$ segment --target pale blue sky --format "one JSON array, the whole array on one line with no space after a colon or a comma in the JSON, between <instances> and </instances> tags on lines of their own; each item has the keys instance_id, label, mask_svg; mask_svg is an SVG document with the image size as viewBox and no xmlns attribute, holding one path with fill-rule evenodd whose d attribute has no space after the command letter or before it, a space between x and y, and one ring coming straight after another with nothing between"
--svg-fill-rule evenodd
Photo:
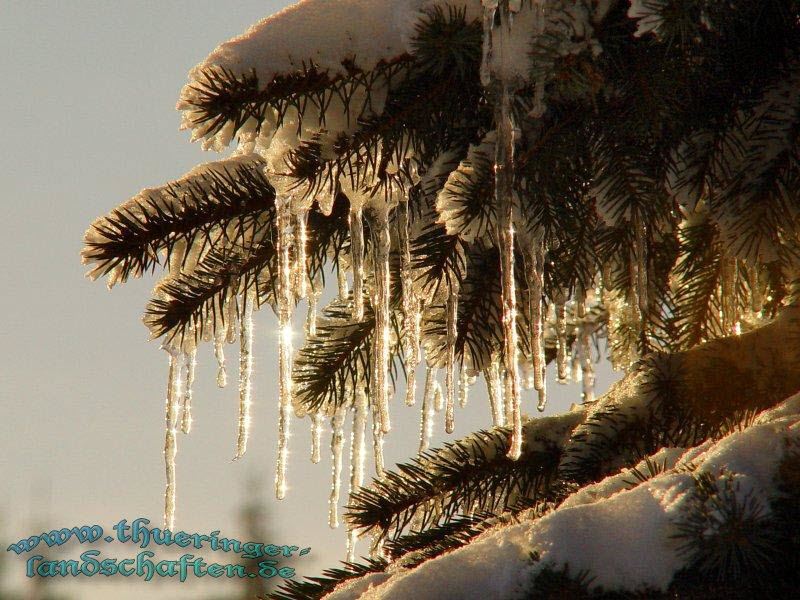
<instances>
[{"instance_id":1,"label":"pale blue sky","mask_svg":"<svg viewBox=\"0 0 800 600\"><path fill-rule=\"evenodd\" d=\"M166 357L148 337L140 317L155 280L133 281L108 292L103 283L86 281L79 257L83 233L90 222L141 190L177 177L198 163L216 158L188 142L188 136L178 131L179 115L173 108L187 71L220 43L289 3L280 1L252 0L235 1L179 0L126 2L5 0L0 6L0 120L3 137L0 182L2 205L0 326L0 539L2 546L38 531L94 523L109 527L122 518L146 516L159 524L163 505L163 415ZM235 438L236 385L219 391L214 384L213 358L206 347L199 352L193 434L179 438L177 529L207 533L215 528L232 537L244 536L236 516L248 477L261 475L274 543L313 547L311 555L296 565L300 574L312 575L344 556L344 532L326 526L330 465L327 455L319 466L308 462L308 423L294 421L287 500L276 502L272 495L276 437L276 327L273 315L257 314L254 423L248 455L232 463ZM75 599L201 597L226 591L223 581L205 579L201 584L81 579L57 583ZM411 456L416 450L419 411L396 403L386 454L389 465ZM476 387L468 408L457 413L455 437L490 424L483 383ZM579 398L576 386L558 387L551 381L552 399L547 413L563 411ZM4 552L7 586L24 586L23 562ZM133 548L116 544L107 555L127 558ZM72 559L81 552L79 545L69 545L62 554ZM599 387L604 388L612 377L604 366ZM439 423L435 443L444 440Z\"/></svg>"}]
</instances>

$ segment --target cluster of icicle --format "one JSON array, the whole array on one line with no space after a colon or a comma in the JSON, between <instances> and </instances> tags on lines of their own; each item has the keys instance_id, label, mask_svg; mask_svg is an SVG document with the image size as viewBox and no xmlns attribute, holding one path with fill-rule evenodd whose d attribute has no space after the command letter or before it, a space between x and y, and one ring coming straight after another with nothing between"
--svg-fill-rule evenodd
<instances>
[{"instance_id":1,"label":"cluster of icicle","mask_svg":"<svg viewBox=\"0 0 800 600\"><path fill-rule=\"evenodd\" d=\"M309 278L307 222L309 201L286 194L276 198L276 229L278 268L275 296L279 327L279 375L278 446L275 485L277 499L284 499L287 489L288 442L292 415L309 418L311 429L311 461L320 462L325 419L329 419L331 435L332 481L329 502L329 525L338 527L346 414L352 413L350 449L350 495L364 485L368 419L371 415L375 473L384 476L383 443L391 428L389 409L389 365L393 342L390 307L390 253L389 206L373 198L369 204L370 230L374 237L371 260L366 261L364 237L364 199L352 194L349 219L350 255L342 264L349 264L350 283L343 269L338 270L339 299L351 301L351 320L364 320L366 295L374 311L375 329L369 389L362 382L346 390L347 402L336 409L307 413L294 397L292 379L293 342L292 313L297 300L307 300L306 335L315 335L319 284ZM492 66L507 60L507 43L520 2L484 0L484 57L481 71L482 83L496 96L497 122L495 166L501 264L504 342L484 371L494 425L511 428L508 456L516 459L522 451L522 389L536 389L539 411L546 409L545 344L547 322L555 322L558 380L565 383L571 377L582 379L584 402L593 400L594 370L590 340L596 326L585 314L598 295L593 289L570 302L566 296L546 306L543 293L546 250L540 240L529 241L525 259L528 296L523 308L531 325L530 357L520 355L517 328L518 309L513 269L515 237L513 218L514 123L511 108L512 82L496 77ZM444 392L437 378L437 366L426 361L420 421L419 454L429 449L436 413L443 410L445 432L454 432L456 399L463 408L478 374L466 356L457 378L455 348L457 333L459 282L448 280L445 291L446 341ZM239 411L235 458L246 453L251 418L253 353L253 312L258 302L255 289L229 293L223 307L224 332L214 327L214 352L218 365L217 384L223 388L228 381L224 345L239 339ZM191 426L191 385L194 375L195 349L166 347L169 355L165 446L166 472L165 527L173 528L175 512L175 465L177 429L187 434ZM410 213L407 199L398 201L401 276L402 296L402 343L407 379L406 405L416 404L417 368L422 363L421 326L424 298L413 284ZM357 531L348 532L348 560L354 558ZM366 263L374 266L370 279L365 275ZM568 344L568 322L575 342ZM636 281L646 286L646 279L640 275ZM536 2L537 10L544 11L542 2Z\"/></svg>"}]
</instances>

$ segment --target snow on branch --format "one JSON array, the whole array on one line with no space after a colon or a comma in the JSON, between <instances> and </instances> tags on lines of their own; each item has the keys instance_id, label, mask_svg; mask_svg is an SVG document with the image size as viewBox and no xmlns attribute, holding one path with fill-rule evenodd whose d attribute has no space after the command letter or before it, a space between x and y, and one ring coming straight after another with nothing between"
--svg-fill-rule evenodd
<instances>
[{"instance_id":1,"label":"snow on branch","mask_svg":"<svg viewBox=\"0 0 800 600\"><path fill-rule=\"evenodd\" d=\"M641 481L629 470L569 497L558 509L542 517L488 530L468 545L411 568L396 567L370 586L358 581L343 584L325 599L391 600L457 598L523 598L537 582L537 578L568 566L571 572L588 574L582 581L587 589L622 592L647 590L655 598L680 585L680 577L704 561L727 552L734 562L717 564L711 571L715 576L754 573L763 560L780 560L774 543L781 533L776 524L781 515L771 510L786 492L780 482L792 450L800 441L800 396L795 395L771 410L764 412L749 426L714 443L706 443L696 448L663 451L651 458L651 464L661 464ZM748 550L748 543L767 540L773 544L758 546L769 554ZM699 523L707 545L699 545L692 536ZM732 527L739 527L746 540L729 536ZM644 461L636 469L646 469ZM441 593L446 584L447 596Z\"/></svg>"},{"instance_id":2,"label":"snow on branch","mask_svg":"<svg viewBox=\"0 0 800 600\"><path fill-rule=\"evenodd\" d=\"M319 93L339 82L355 83L361 93L377 81L362 78L364 73L378 71L407 59L412 49L411 40L418 22L425 13L442 5L466 10L470 21L479 17L481 8L479 0L399 0L302 0L278 13L259 22L243 34L219 46L189 73L189 83L183 88L177 108L184 111L183 128L194 129L193 139L218 136L211 144L219 148L226 146L234 133L251 117L270 118L264 111L241 114L230 122L219 105L216 117L209 105L224 98L222 94L238 87L238 101L256 107L267 96L282 97L285 102L294 103L293 95ZM364 99L352 95L345 84L338 92L339 100L346 109L351 100L363 104ZM325 105L336 98L318 94L318 117L325 112ZM260 123L250 123L252 129L260 127Z\"/></svg>"}]
</instances>

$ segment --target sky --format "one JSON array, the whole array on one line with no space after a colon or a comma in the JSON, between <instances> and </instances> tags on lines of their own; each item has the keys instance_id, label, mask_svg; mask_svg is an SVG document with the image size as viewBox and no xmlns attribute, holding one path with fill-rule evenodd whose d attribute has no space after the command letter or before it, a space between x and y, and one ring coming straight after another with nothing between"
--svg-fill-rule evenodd
<instances>
[{"instance_id":1,"label":"sky","mask_svg":"<svg viewBox=\"0 0 800 600\"><path fill-rule=\"evenodd\" d=\"M0 204L3 216L0 240L0 315L0 540L6 545L38 532L95 523L108 529L120 520L146 517L159 526L163 507L164 468L162 454L167 359L141 322L141 315L156 279L133 280L109 292L103 283L86 280L79 254L87 225L142 189L175 179L199 163L220 157L203 151L178 129L179 115L173 108L188 71L218 45L289 2L254 0L227 2L200 0L50 2L7 0L0 4L0 119L3 133ZM327 526L327 502L331 473L330 458L310 464L308 421L293 422L287 499L279 502L273 498L277 405L277 327L275 317L265 309L256 315L253 426L247 456L234 462L237 397L236 384L217 389L213 356L206 346L199 351L194 400L194 431L178 440L176 529L247 539L240 516L244 503L257 502L265 508L268 543L311 547L311 552L293 564L299 576L312 575L344 558L345 531ZM206 598L231 596L233 588L225 580L173 581L86 577L58 580L51 588L66 597L90 600L105 598ZM393 408L394 429L385 442L387 466L406 459L416 453L419 410L402 405L402 388ZM491 425L488 402L482 381L474 388L468 407L457 412L455 434L446 436L439 418L434 445ZM28 590L24 558L3 551L0 590ZM551 380L547 414L561 412L580 399L576 385L558 386ZM105 557L126 558L136 553L130 544L105 545ZM598 390L617 378L604 362L599 368ZM59 551L58 558L76 558L85 548L70 542ZM529 412L536 403L532 395L526 399ZM238 362L231 348L228 364Z\"/></svg>"}]
</instances>

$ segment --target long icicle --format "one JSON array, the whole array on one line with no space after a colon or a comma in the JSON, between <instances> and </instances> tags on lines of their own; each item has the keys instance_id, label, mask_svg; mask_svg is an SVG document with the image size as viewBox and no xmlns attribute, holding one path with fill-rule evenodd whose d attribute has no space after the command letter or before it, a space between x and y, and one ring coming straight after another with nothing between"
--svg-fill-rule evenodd
<instances>
[{"instance_id":1,"label":"long icicle","mask_svg":"<svg viewBox=\"0 0 800 600\"><path fill-rule=\"evenodd\" d=\"M292 332L291 313L293 298L291 283L292 268L290 254L290 248L292 237L290 202L288 198L281 198L282 202L278 209L278 246L279 266L278 289L279 351L279 408L278 431L278 454L276 468L276 498L283 499L286 493L286 471L288 456L288 444L292 402Z\"/></svg>"},{"instance_id":2,"label":"long icicle","mask_svg":"<svg viewBox=\"0 0 800 600\"><path fill-rule=\"evenodd\" d=\"M295 232L295 242L296 257L294 273L295 281L294 289L298 298L305 298L308 292L308 269L307 246L308 239L307 232L308 209L301 209L296 213Z\"/></svg>"},{"instance_id":3,"label":"long icicle","mask_svg":"<svg viewBox=\"0 0 800 600\"><path fill-rule=\"evenodd\" d=\"M485 374L493 421L494 426L504 426L506 423L505 411L504 409L502 384L500 376L500 359L498 354L494 352L489 366Z\"/></svg>"},{"instance_id":4,"label":"long icicle","mask_svg":"<svg viewBox=\"0 0 800 600\"><path fill-rule=\"evenodd\" d=\"M226 360L225 362L224 345L225 340L223 334L218 334L214 340L214 352L218 367L216 378L216 380L218 387L222 388L226 387L227 383Z\"/></svg>"},{"instance_id":5,"label":"long icicle","mask_svg":"<svg viewBox=\"0 0 800 600\"><path fill-rule=\"evenodd\" d=\"M375 231L374 254L375 282L375 312L374 377L373 382L374 398L373 402L378 412L383 433L388 433L391 428L389 409L389 400L388 377L390 366L390 268L389 264L390 242L390 236L388 220L388 214L384 206L375 211L374 227Z\"/></svg>"},{"instance_id":6,"label":"long icicle","mask_svg":"<svg viewBox=\"0 0 800 600\"><path fill-rule=\"evenodd\" d=\"M531 305L531 330L532 334L531 347L534 376L534 388L538 393L537 409L541 412L545 409L547 399L546 392L546 363L544 353L544 325L543 302L544 278L544 252L542 242L538 239L533 245L532 256L530 257L529 286L531 293L530 301Z\"/></svg>"},{"instance_id":7,"label":"long icicle","mask_svg":"<svg viewBox=\"0 0 800 600\"><path fill-rule=\"evenodd\" d=\"M568 381L567 358L566 300L565 294L562 290L559 295L555 303L555 313L557 341L557 368L558 382L565 385Z\"/></svg>"},{"instance_id":8,"label":"long icicle","mask_svg":"<svg viewBox=\"0 0 800 600\"><path fill-rule=\"evenodd\" d=\"M337 276L338 296L340 300L346 300L349 294L349 288L348 283L346 277L346 271L337 264L336 269Z\"/></svg>"},{"instance_id":9,"label":"long icicle","mask_svg":"<svg viewBox=\"0 0 800 600\"><path fill-rule=\"evenodd\" d=\"M512 410L511 418L512 434L507 457L515 460L520 456L522 445L522 425L520 401L520 385L518 371L517 323L516 290L514 268L515 234L513 220L514 128L511 100L512 91L506 76L501 73L498 81L494 82L498 88L495 94L495 124L497 133L495 151L495 199L499 214L499 230L501 263L504 345L504 358L506 373L505 392L510 401ZM484 11L492 15L491 19L484 18L484 26L494 27L497 22L494 18L494 10L499 11L498 44L499 56L498 61L502 69L510 58L507 46L510 35L510 21L507 3L488 2ZM491 48L483 54L485 59L492 60ZM492 43L494 28L485 42Z\"/></svg>"},{"instance_id":10,"label":"long icicle","mask_svg":"<svg viewBox=\"0 0 800 600\"><path fill-rule=\"evenodd\" d=\"M431 365L427 365L426 370L426 374L421 414L419 453L425 452L429 447L433 429L433 422L435 413L434 400L435 381L436 374Z\"/></svg>"},{"instance_id":11,"label":"long icicle","mask_svg":"<svg viewBox=\"0 0 800 600\"><path fill-rule=\"evenodd\" d=\"M252 395L252 378L253 358L252 354L253 344L253 310L256 301L254 293L250 293L245 299L243 295L243 311L240 323L240 336L239 401L238 430L235 458L240 458L246 453L250 422L250 411Z\"/></svg>"},{"instance_id":12,"label":"long icicle","mask_svg":"<svg viewBox=\"0 0 800 600\"><path fill-rule=\"evenodd\" d=\"M170 530L174 529L176 494L175 460L177 452L177 444L176 437L178 421L179 405L178 401L181 385L181 359L178 351L168 347L169 357L169 369L166 398L165 419L165 437L164 452L166 476L164 522L164 527Z\"/></svg>"},{"instance_id":13,"label":"long icicle","mask_svg":"<svg viewBox=\"0 0 800 600\"><path fill-rule=\"evenodd\" d=\"M338 511L338 505L340 496L341 482L343 440L344 436L343 427L345 411L345 407L339 407L335 412L331 420L332 435L331 440L332 476L332 481L331 490L329 498L329 526L332 528L338 528L339 524Z\"/></svg>"},{"instance_id":14,"label":"long icicle","mask_svg":"<svg viewBox=\"0 0 800 600\"><path fill-rule=\"evenodd\" d=\"M310 414L312 443L311 462L315 464L319 463L321 459L321 436L323 429L324 415L322 411L315 411Z\"/></svg>"},{"instance_id":15,"label":"long icicle","mask_svg":"<svg viewBox=\"0 0 800 600\"><path fill-rule=\"evenodd\" d=\"M184 434L190 433L193 420L192 417L192 392L195 375L196 361L196 348L192 348L186 355L186 377L182 400L181 413L181 429Z\"/></svg>"},{"instance_id":16,"label":"long icicle","mask_svg":"<svg viewBox=\"0 0 800 600\"><path fill-rule=\"evenodd\" d=\"M364 238L362 214L362 209L360 205L356 206L353 203L353 199L351 199L351 206L349 216L351 266L353 278L353 303L354 311L353 318L356 322L363 320L364 316L363 282L364 278L363 266L364 250Z\"/></svg>"},{"instance_id":17,"label":"long icicle","mask_svg":"<svg viewBox=\"0 0 800 600\"><path fill-rule=\"evenodd\" d=\"M474 377L470 377L466 368L463 365L459 374L459 404L460 408L464 408L467 406L469 395L469 388L474 382Z\"/></svg>"},{"instance_id":18,"label":"long icicle","mask_svg":"<svg viewBox=\"0 0 800 600\"><path fill-rule=\"evenodd\" d=\"M225 309L227 314L226 333L226 342L230 344L234 343L236 339L236 328L237 318L236 320L237 306L236 295L233 289L229 289L227 296Z\"/></svg>"},{"instance_id":19,"label":"long icicle","mask_svg":"<svg viewBox=\"0 0 800 600\"><path fill-rule=\"evenodd\" d=\"M374 464L377 478L380 479L384 477L384 457L383 453L384 435L382 430L380 417L377 413L377 409L373 406L371 411L372 417L373 450L374 458Z\"/></svg>"},{"instance_id":20,"label":"long icicle","mask_svg":"<svg viewBox=\"0 0 800 600\"><path fill-rule=\"evenodd\" d=\"M590 339L590 326L586 321L586 302L585 297L578 298L577 311L577 315L579 319L577 345L581 368L582 396L583 403L588 403L594 401L594 388L595 374Z\"/></svg>"},{"instance_id":21,"label":"long icicle","mask_svg":"<svg viewBox=\"0 0 800 600\"><path fill-rule=\"evenodd\" d=\"M364 484L365 448L366 424L369 410L367 394L362 385L357 385L354 394L354 400L351 439L349 497L352 501L354 493ZM347 561L352 562L355 558L355 548L358 537L356 530L351 528L348 532L347 547Z\"/></svg>"},{"instance_id":22,"label":"long icicle","mask_svg":"<svg viewBox=\"0 0 800 600\"><path fill-rule=\"evenodd\" d=\"M413 285L413 276L410 243L410 213L407 194L403 206L404 221L400 227L400 240L402 248L401 262L402 284L402 302L403 316L405 365L407 385L405 404L412 407L416 400L415 396L416 388L416 370L420 360L421 311L420 306L420 300Z\"/></svg>"},{"instance_id":23,"label":"long icicle","mask_svg":"<svg viewBox=\"0 0 800 600\"><path fill-rule=\"evenodd\" d=\"M454 411L456 391L455 372L455 356L457 333L458 301L458 285L455 280L451 280L448 287L448 294L446 306L446 347L447 351L446 368L446 399L445 432L452 433L454 429Z\"/></svg>"}]
</instances>

